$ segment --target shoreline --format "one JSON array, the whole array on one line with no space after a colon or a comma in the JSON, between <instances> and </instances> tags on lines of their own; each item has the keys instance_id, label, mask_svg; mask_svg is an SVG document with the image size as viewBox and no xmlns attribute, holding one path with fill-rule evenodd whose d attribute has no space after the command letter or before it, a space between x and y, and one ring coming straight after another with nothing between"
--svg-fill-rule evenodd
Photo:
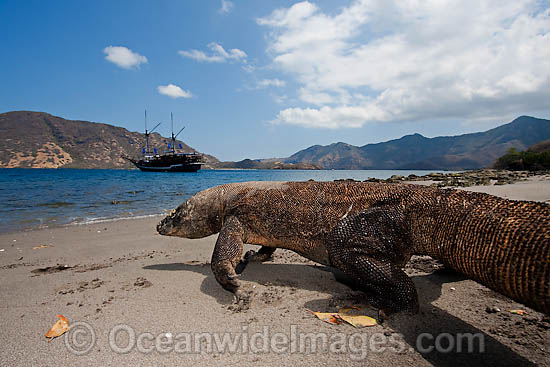
<instances>
[{"instance_id":1,"label":"shoreline","mask_svg":"<svg viewBox=\"0 0 550 367\"><path fill-rule=\"evenodd\" d=\"M76 222L60 224L46 225L40 225L36 227L3 231L0 231L0 237L3 235L12 235L20 233L26 233L44 230L60 229L67 228L107 223L123 221L129 221L146 219L151 218L163 218L168 212L167 210L166 213L153 214L147 215L127 216L108 218L100 218L82 222Z\"/></svg>"},{"instance_id":2,"label":"shoreline","mask_svg":"<svg viewBox=\"0 0 550 367\"><path fill-rule=\"evenodd\" d=\"M492 183L485 185L475 185L463 187L454 186L439 186L439 187L460 189L470 191L481 192L511 200L523 200L550 203L550 174L546 173L540 175L534 174L523 180L508 184L498 185ZM20 233L27 233L45 230L50 230L103 224L107 223L153 219L161 219L170 211L166 210L165 213L107 218L100 218L83 222L77 222L16 230L0 232L0 238L3 236L16 235ZM442 181L431 180L429 175L419 177L412 181L408 180L404 177L396 179L376 179L376 182L383 182L402 183L432 186L437 186ZM343 179L339 181L350 180L348 179Z\"/></svg>"},{"instance_id":3,"label":"shoreline","mask_svg":"<svg viewBox=\"0 0 550 367\"><path fill-rule=\"evenodd\" d=\"M548 365L547 352L550 348L550 318L513 301L457 274L441 271L441 264L425 256L414 256L405 269L417 288L420 300L420 313L415 315L397 314L381 325L359 329L346 324L332 325L314 318L309 311L334 312L340 307L362 306L367 316L376 317L376 311L364 305L362 296L338 281L339 274L286 250L277 250L272 260L262 263L250 263L241 276L242 282L254 292L249 310L238 310L233 307L233 296L219 286L210 269L210 261L217 235L195 240L157 235L155 228L159 217L145 218L129 218L105 222L41 229L0 235L0 305L2 309L0 335L4 347L0 354L0 365L161 365L174 366L192 364L200 366L219 365L305 365L358 366L366 364L374 366L469 366L478 364L520 366L533 364ZM303 334L324 335L329 338L341 335L348 340L374 340L384 338L399 341L405 348L400 353L392 350L372 351L367 343L360 361L350 348L341 352L311 353L307 352L222 352L203 350L179 353L172 348L163 353L156 348L154 339L146 344L148 353L135 347L124 354L111 346L109 336L119 324L131 329L135 334L163 338L181 333L205 333L209 335L233 335L261 333L267 328L270 334L290 335L292 328ZM88 325L95 334L95 342L87 353L77 354L67 347L63 336L48 343L44 335L57 319L58 314L64 315L71 325ZM434 336L468 334L477 335L483 342L483 351L463 352L418 352L418 338L422 333ZM500 186L473 186L469 190L507 190L498 194L539 192L540 199L550 198L550 178L543 181L536 179ZM508 311L517 309L525 310L527 315L517 315ZM244 252L258 247L245 245ZM119 340L122 347L127 337Z\"/></svg>"},{"instance_id":4,"label":"shoreline","mask_svg":"<svg viewBox=\"0 0 550 367\"><path fill-rule=\"evenodd\" d=\"M422 176L411 175L407 176L399 176L395 175L386 179L370 178L363 181L374 182L401 183L437 186L441 188L455 188L487 193L509 199L539 201L550 203L550 193L546 196L544 189L544 182L550 181L550 172L537 172L494 170L473 170L468 171L445 173L432 173ZM0 231L0 235L49 229L84 225L124 220L129 220L152 217L162 217L170 211L166 209L159 213L149 214L142 214L134 216L102 217L76 222L57 224L39 225L27 228L11 229ZM531 182L532 186L528 187L516 188L509 190L510 185L523 182ZM353 179L338 179L334 181L351 181L362 182ZM255 169L226 169L231 170L257 170ZM536 182L540 184L532 184Z\"/></svg>"}]
</instances>

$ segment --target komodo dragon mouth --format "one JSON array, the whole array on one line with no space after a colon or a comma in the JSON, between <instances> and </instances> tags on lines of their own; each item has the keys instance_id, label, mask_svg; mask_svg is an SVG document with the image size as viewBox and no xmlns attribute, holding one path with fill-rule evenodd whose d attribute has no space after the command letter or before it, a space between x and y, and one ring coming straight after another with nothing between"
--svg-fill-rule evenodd
<instances>
[{"instance_id":1,"label":"komodo dragon mouth","mask_svg":"<svg viewBox=\"0 0 550 367\"><path fill-rule=\"evenodd\" d=\"M174 208L165 218L160 221L156 228L156 229L159 234L169 236L174 234L176 230L174 224L174 220L173 216L175 215L176 211Z\"/></svg>"}]
</instances>

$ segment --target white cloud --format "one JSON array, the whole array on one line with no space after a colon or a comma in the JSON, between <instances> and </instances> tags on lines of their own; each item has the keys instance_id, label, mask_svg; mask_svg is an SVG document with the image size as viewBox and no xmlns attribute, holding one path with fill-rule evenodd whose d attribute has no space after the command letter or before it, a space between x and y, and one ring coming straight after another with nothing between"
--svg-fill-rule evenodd
<instances>
[{"instance_id":1,"label":"white cloud","mask_svg":"<svg viewBox=\"0 0 550 367\"><path fill-rule=\"evenodd\" d=\"M276 103L281 104L283 104L287 102L288 100L288 96L286 95L272 95L272 97Z\"/></svg>"},{"instance_id":2,"label":"white cloud","mask_svg":"<svg viewBox=\"0 0 550 367\"><path fill-rule=\"evenodd\" d=\"M328 106L324 106L318 109L304 108L291 108L285 109L279 112L278 118L277 122L282 122L295 125L301 125L306 127L329 128L357 128L362 126L367 119L372 119L372 117L381 114L374 109L370 110L367 108L359 106L341 106L334 108Z\"/></svg>"},{"instance_id":3,"label":"white cloud","mask_svg":"<svg viewBox=\"0 0 550 367\"><path fill-rule=\"evenodd\" d=\"M221 14L226 14L232 11L234 7L234 3L228 0L221 0L221 6L219 10L217 11Z\"/></svg>"},{"instance_id":4,"label":"white cloud","mask_svg":"<svg viewBox=\"0 0 550 367\"><path fill-rule=\"evenodd\" d=\"M257 86L259 88L264 88L272 86L275 87L284 87L286 84L286 82L282 80L276 78L274 79L265 79L258 81Z\"/></svg>"},{"instance_id":5,"label":"white cloud","mask_svg":"<svg viewBox=\"0 0 550 367\"><path fill-rule=\"evenodd\" d=\"M105 59L124 69L139 68L140 64L149 62L146 57L134 52L127 48L123 46L109 46L104 48L103 52L106 54Z\"/></svg>"},{"instance_id":6,"label":"white cloud","mask_svg":"<svg viewBox=\"0 0 550 367\"><path fill-rule=\"evenodd\" d=\"M300 86L297 94L303 105L281 110L274 122L326 128L359 127L371 121L404 121L454 118L480 120L494 116L516 116L524 112L548 109L547 100L550 93L550 9L540 7L537 0L502 1L498 0L438 0L418 1L356 0L335 14L327 14L310 2L306 1L278 10L256 22L269 29L269 54L276 69L295 77Z\"/></svg>"},{"instance_id":7,"label":"white cloud","mask_svg":"<svg viewBox=\"0 0 550 367\"><path fill-rule=\"evenodd\" d=\"M227 51L218 43L213 42L207 45L211 52L208 56L205 52L193 49L188 51L177 51L181 56L189 58L201 62L215 62L238 61L246 61L247 54L243 51L239 49L232 49Z\"/></svg>"},{"instance_id":8,"label":"white cloud","mask_svg":"<svg viewBox=\"0 0 550 367\"><path fill-rule=\"evenodd\" d=\"M159 93L173 98L190 98L192 97L192 93L190 91L186 91L182 90L179 86L173 84L169 84L165 86L158 86L157 89Z\"/></svg>"},{"instance_id":9,"label":"white cloud","mask_svg":"<svg viewBox=\"0 0 550 367\"><path fill-rule=\"evenodd\" d=\"M248 64L245 64L241 67L245 72L249 73L253 73L256 69L256 67L252 65Z\"/></svg>"}]
</instances>

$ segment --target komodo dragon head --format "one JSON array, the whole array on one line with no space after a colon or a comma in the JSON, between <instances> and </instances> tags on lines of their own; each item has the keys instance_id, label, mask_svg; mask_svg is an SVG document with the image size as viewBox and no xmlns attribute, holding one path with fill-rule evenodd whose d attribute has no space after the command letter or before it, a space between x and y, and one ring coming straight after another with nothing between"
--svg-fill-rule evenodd
<instances>
[{"instance_id":1,"label":"komodo dragon head","mask_svg":"<svg viewBox=\"0 0 550 367\"><path fill-rule=\"evenodd\" d=\"M174 210L157 225L157 232L162 235L182 237L192 239L205 237L219 232L222 225L222 206L220 200L217 200L218 193L212 189L201 191Z\"/></svg>"}]
</instances>

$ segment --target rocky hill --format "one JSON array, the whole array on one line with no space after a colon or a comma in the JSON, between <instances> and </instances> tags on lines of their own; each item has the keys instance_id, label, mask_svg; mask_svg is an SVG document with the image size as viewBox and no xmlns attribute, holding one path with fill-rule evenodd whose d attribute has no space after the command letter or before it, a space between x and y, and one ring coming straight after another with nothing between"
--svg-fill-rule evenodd
<instances>
[{"instance_id":1,"label":"rocky hill","mask_svg":"<svg viewBox=\"0 0 550 367\"><path fill-rule=\"evenodd\" d=\"M142 148L145 144L145 138L143 133L131 132L123 128L101 123L82 121L67 120L42 112L17 111L0 114L0 167L5 168L108 168L129 168L134 167L120 155L139 156ZM157 133L152 133L150 137L150 146L155 147L166 147L166 139ZM215 157L206 155L205 159L208 164L213 165L219 162ZM190 152L196 151L182 142L176 141L182 144L183 151Z\"/></svg>"},{"instance_id":2,"label":"rocky hill","mask_svg":"<svg viewBox=\"0 0 550 367\"><path fill-rule=\"evenodd\" d=\"M343 143L337 143L326 146L316 145L296 153L282 162L286 163L315 165L325 169L445 169L450 170L473 169L489 167L511 147L521 151L536 143L550 138L550 121L526 116L522 116L509 123L484 132L444 137L428 138L418 134L408 135L398 139L376 144L370 144L359 147Z\"/></svg>"},{"instance_id":3,"label":"rocky hill","mask_svg":"<svg viewBox=\"0 0 550 367\"><path fill-rule=\"evenodd\" d=\"M408 135L398 139L359 147L343 143L337 143L326 146L316 145L298 152L287 158L246 160L236 162L221 162L213 156L205 155L206 168L271 169L408 169L458 170L490 167L511 148L521 151L541 141L550 139L550 120L522 116L509 123L484 132L454 136L428 138L418 134ZM143 133L131 132L123 128L101 123L67 120L42 112L16 111L0 114L0 168L129 168L134 167L120 155L139 156L145 143ZM156 147L166 147L167 139L156 133L150 135L150 145ZM187 153L195 150L179 141Z\"/></svg>"},{"instance_id":4,"label":"rocky hill","mask_svg":"<svg viewBox=\"0 0 550 367\"><path fill-rule=\"evenodd\" d=\"M221 162L215 164L215 168L220 169L288 169L306 170L311 169L319 169L321 168L313 164L303 163L286 163L281 160L274 159L264 160L260 159L254 160L249 159L245 159L240 161L235 162L231 161Z\"/></svg>"}]
</instances>

